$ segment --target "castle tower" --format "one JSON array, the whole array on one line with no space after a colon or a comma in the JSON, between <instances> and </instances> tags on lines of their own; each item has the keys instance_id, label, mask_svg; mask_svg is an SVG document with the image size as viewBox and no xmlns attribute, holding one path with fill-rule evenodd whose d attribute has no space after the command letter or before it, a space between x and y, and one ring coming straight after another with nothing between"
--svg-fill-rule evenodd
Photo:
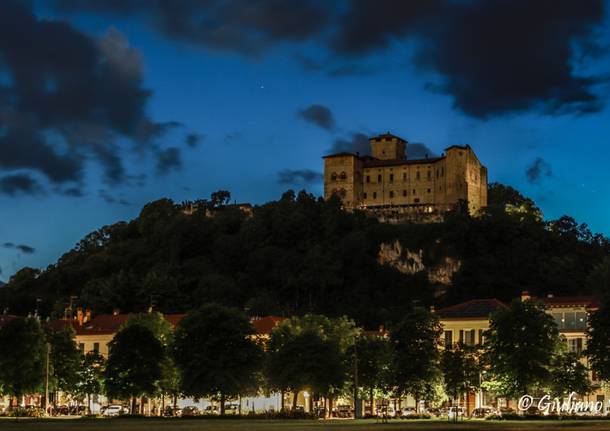
<instances>
[{"instance_id":1,"label":"castle tower","mask_svg":"<svg viewBox=\"0 0 610 431\"><path fill-rule=\"evenodd\" d=\"M369 140L373 157L380 160L406 160L406 141L401 138L391 134L388 131L388 133L373 137Z\"/></svg>"}]
</instances>

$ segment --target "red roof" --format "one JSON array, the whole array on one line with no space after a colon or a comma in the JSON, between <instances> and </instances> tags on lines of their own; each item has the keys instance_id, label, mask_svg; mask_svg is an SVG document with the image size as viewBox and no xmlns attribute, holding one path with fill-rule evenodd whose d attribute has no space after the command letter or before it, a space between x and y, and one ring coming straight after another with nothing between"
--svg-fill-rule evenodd
<instances>
[{"instance_id":1,"label":"red roof","mask_svg":"<svg viewBox=\"0 0 610 431\"><path fill-rule=\"evenodd\" d=\"M19 316L12 315L6 314L0 314L0 327L12 320L17 319Z\"/></svg>"},{"instance_id":2,"label":"red roof","mask_svg":"<svg viewBox=\"0 0 610 431\"><path fill-rule=\"evenodd\" d=\"M464 318L462 319L471 318L488 318L491 313L499 309L507 308L506 304L494 298L489 299L475 299L441 309L435 313L441 318Z\"/></svg>"},{"instance_id":3,"label":"red roof","mask_svg":"<svg viewBox=\"0 0 610 431\"><path fill-rule=\"evenodd\" d=\"M255 329L257 334L260 335L270 334L274 328L280 324L286 318L277 316L268 316L264 317L258 317L252 318L251 322Z\"/></svg>"},{"instance_id":4,"label":"red roof","mask_svg":"<svg viewBox=\"0 0 610 431\"><path fill-rule=\"evenodd\" d=\"M597 297L591 296L580 296L562 297L546 296L548 297L532 298L542 302L550 307L576 307L597 308L599 305L599 301Z\"/></svg>"}]
</instances>

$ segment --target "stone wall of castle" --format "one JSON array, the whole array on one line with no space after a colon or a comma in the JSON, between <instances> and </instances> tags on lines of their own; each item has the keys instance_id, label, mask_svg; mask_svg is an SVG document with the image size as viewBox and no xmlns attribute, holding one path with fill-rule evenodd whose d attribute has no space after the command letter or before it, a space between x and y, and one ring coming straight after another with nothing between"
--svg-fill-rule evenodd
<instances>
[{"instance_id":1,"label":"stone wall of castle","mask_svg":"<svg viewBox=\"0 0 610 431\"><path fill-rule=\"evenodd\" d=\"M468 202L470 213L477 214L479 210L487 205L487 170L480 162L470 146L450 146L441 157L418 159L413 160L403 157L405 141L391 135L384 135L371 139L372 154L382 155L384 159L347 153L336 154L325 157L324 178L325 199L335 195L340 197L346 209L364 209L403 208L397 214L402 218L414 215L443 213L451 209L461 200Z\"/></svg>"}]
</instances>

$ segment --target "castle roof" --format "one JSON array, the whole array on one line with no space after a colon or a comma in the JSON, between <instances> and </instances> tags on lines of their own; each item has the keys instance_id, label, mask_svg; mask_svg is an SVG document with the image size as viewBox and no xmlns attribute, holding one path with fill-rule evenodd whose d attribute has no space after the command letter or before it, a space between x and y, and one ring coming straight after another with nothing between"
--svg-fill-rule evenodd
<instances>
[{"instance_id":1,"label":"castle roof","mask_svg":"<svg viewBox=\"0 0 610 431\"><path fill-rule=\"evenodd\" d=\"M475 299L441 309L435 313L442 319L470 319L483 318L487 319L491 313L499 309L507 308L506 304L494 298L489 299Z\"/></svg>"},{"instance_id":2,"label":"castle roof","mask_svg":"<svg viewBox=\"0 0 610 431\"><path fill-rule=\"evenodd\" d=\"M351 156L355 157L359 157L358 155L353 153L347 152L338 152L340 153L335 153L327 155L322 157L323 159L327 158L338 157Z\"/></svg>"},{"instance_id":3,"label":"castle roof","mask_svg":"<svg viewBox=\"0 0 610 431\"><path fill-rule=\"evenodd\" d=\"M404 139L392 134L388 131L387 133L382 134L370 138L368 139L378 141L383 140L387 140L396 139L403 142L408 142Z\"/></svg>"}]
</instances>

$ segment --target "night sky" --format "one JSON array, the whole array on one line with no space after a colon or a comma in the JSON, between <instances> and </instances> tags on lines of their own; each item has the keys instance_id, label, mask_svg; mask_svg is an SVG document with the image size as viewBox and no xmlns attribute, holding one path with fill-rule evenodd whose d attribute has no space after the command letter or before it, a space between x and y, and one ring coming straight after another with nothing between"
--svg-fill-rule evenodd
<instances>
[{"instance_id":1,"label":"night sky","mask_svg":"<svg viewBox=\"0 0 610 431\"><path fill-rule=\"evenodd\" d=\"M238 202L262 203L277 198L289 188L321 194L322 156L336 150L367 151L366 136L390 131L410 141L410 157L439 154L451 144L470 144L489 171L489 179L511 185L536 201L548 220L567 214L610 236L610 106L610 4L598 1L522 0L503 1L395 0L312 1L306 0L83 0L29 1L1 0L0 11L0 279L5 281L22 266L47 267L87 233L104 225L136 217L143 204L165 196L178 201L208 197L214 190L227 189Z\"/></svg>"}]
</instances>

